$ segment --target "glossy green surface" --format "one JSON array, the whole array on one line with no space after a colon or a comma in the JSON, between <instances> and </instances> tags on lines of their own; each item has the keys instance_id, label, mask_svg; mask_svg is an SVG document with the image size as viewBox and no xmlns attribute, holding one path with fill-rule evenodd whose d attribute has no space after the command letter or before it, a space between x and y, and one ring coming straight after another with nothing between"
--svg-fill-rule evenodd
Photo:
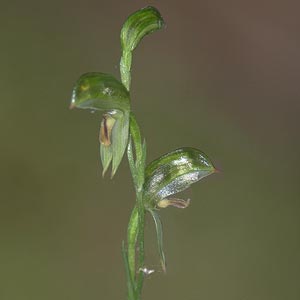
<instances>
[{"instance_id":1,"label":"glossy green surface","mask_svg":"<svg viewBox=\"0 0 300 300\"><path fill-rule=\"evenodd\" d=\"M164 25L164 21L158 10L155 8L150 6L139 10L129 16L123 26L120 37L121 37L121 44L123 51L133 51L137 46L141 39L145 36L157 30L161 29Z\"/></svg>"},{"instance_id":2,"label":"glossy green surface","mask_svg":"<svg viewBox=\"0 0 300 300\"><path fill-rule=\"evenodd\" d=\"M97 72L90 72L82 75L78 80L73 88L71 104L71 108L76 107L85 109L100 110L106 111L107 110L120 110L124 112L130 110L130 98L129 93L120 81L119 81L112 76L108 74Z\"/></svg>"},{"instance_id":3,"label":"glossy green surface","mask_svg":"<svg viewBox=\"0 0 300 300\"><path fill-rule=\"evenodd\" d=\"M130 291L128 291L128 299L136 300L140 299L142 291L144 279L144 273L143 271L145 262L144 243L145 209L143 199L143 186L145 173L146 151L146 142L142 143L141 132L138 124L133 113L130 113L130 137L127 149L128 159L130 169L136 193L136 204L133 210L128 226L128 237L127 241L128 253L128 258L130 274L133 274L137 276L127 276L127 286L128 284L134 286L134 299L130 295ZM128 281L133 281L129 284ZM137 216L134 216L136 212Z\"/></svg>"},{"instance_id":4,"label":"glossy green surface","mask_svg":"<svg viewBox=\"0 0 300 300\"><path fill-rule=\"evenodd\" d=\"M193 183L214 172L214 167L205 154L195 148L181 148L166 154L152 162L146 169L146 143L142 141L140 129L134 114L130 112L129 95L131 75L132 52L144 36L161 28L164 22L157 9L149 6L130 15L122 27L121 34L122 55L120 63L121 83L110 75L102 73L88 73L81 76L74 87L73 91L71 107L106 111L101 123L100 136L100 153L104 174L112 163L112 178L119 165L128 143L127 154L136 194L136 204L131 215L127 232L127 249L124 244L122 249L125 266L129 300L140 300L144 281L144 263L145 259L144 238L145 214L147 209L151 214L155 224L158 247L162 268L166 272L166 264L163 249L163 234L162 225L159 215L154 209L174 204L178 207L185 207L189 204L183 200L169 200L168 205L159 205L159 201L169 196L184 190ZM128 144L129 128L130 130L130 139Z\"/></svg>"},{"instance_id":5,"label":"glossy green surface","mask_svg":"<svg viewBox=\"0 0 300 300\"><path fill-rule=\"evenodd\" d=\"M122 55L120 63L120 71L122 82L127 89L130 90L131 76L130 72L132 61L132 53L139 43L143 37L162 28L164 25L164 21L159 12L156 8L150 6L139 10L129 16L123 25L120 36L122 52Z\"/></svg>"},{"instance_id":6,"label":"glossy green surface","mask_svg":"<svg viewBox=\"0 0 300 300\"><path fill-rule=\"evenodd\" d=\"M188 209L163 209L159 210L164 228L164 249L167 256L167 275L162 275L156 254L156 238L151 219L146 224L146 267L156 271L145 279L144 300L300 300L300 194L299 83L300 61L300 22L298 1L226 1L222 0L160 1L28 0L28 1L1 1L1 118L0 261L1 269L0 300L125 300L126 287L120 244L126 233L125 227L135 200L127 163L124 158L113 180L102 179L97 137L101 119L99 113L68 109L72 86L80 75L89 71L104 71L120 79L114 66L118 64L120 27L128 14L150 3L159 9L168 25L165 29L145 37L134 53L131 97L139 124L147 140L148 163L170 150L189 145L205 151L222 173L207 177L182 193L193 201Z\"/></svg>"},{"instance_id":7,"label":"glossy green surface","mask_svg":"<svg viewBox=\"0 0 300 300\"><path fill-rule=\"evenodd\" d=\"M111 177L113 177L122 159L128 142L129 126L130 100L129 93L122 83L109 74L97 72L83 74L79 79L74 86L72 95L71 108L75 107L83 109L99 110L107 113L111 115L115 121L111 130L110 145L101 143L100 148L100 154L103 167L103 176L112 163L112 170Z\"/></svg>"},{"instance_id":8,"label":"glossy green surface","mask_svg":"<svg viewBox=\"0 0 300 300\"><path fill-rule=\"evenodd\" d=\"M123 116L122 114L119 119L118 118L112 130L112 143L110 147L112 148L112 170L111 177L113 177L121 161L126 149L128 141L129 129L129 112L125 112ZM103 145L101 145L101 147L106 149L108 148Z\"/></svg>"},{"instance_id":9,"label":"glossy green surface","mask_svg":"<svg viewBox=\"0 0 300 300\"><path fill-rule=\"evenodd\" d=\"M215 172L215 169L212 163L204 153L194 148L184 147L186 148L180 148L164 155L153 161L146 167L144 187L144 197L145 205L151 208L155 207L156 203L160 200L184 190L192 184L209 175Z\"/></svg>"}]
</instances>

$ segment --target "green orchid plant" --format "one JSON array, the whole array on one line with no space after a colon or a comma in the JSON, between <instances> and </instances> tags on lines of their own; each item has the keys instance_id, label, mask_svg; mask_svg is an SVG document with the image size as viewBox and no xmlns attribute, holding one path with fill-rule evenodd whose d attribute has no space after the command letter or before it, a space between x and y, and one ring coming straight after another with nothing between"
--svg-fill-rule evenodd
<instances>
[{"instance_id":1,"label":"green orchid plant","mask_svg":"<svg viewBox=\"0 0 300 300\"><path fill-rule=\"evenodd\" d=\"M164 27L164 21L157 9L153 7L146 7L130 15L125 22L121 31L121 42L122 54L120 62L120 69L121 81L108 74L97 72L83 74L74 85L70 108L88 109L102 112L99 137L100 145L100 154L104 175L111 164L111 178L115 175L127 148L127 155L136 194L136 202L132 211L127 230L127 241L122 243L122 253L126 272L128 295L128 300L140 300L144 277L152 272L145 267L144 262L145 255L144 238L145 214L150 213L154 220L157 236L158 250L163 271L166 271L166 261L163 246L163 237L162 224L158 213L159 209L171 206L179 208L187 208L190 200L178 199L176 194L185 190L192 184L215 172L216 170L209 158L202 152L196 148L185 147L169 152L146 165L146 141L142 139L139 126L130 106L130 92L132 55L134 50L145 36Z\"/></svg>"}]
</instances>

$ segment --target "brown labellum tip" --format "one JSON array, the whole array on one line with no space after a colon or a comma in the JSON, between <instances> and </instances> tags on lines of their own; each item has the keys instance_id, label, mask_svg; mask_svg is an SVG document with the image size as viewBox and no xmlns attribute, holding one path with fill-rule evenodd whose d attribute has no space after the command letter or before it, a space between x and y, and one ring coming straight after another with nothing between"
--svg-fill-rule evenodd
<instances>
[{"instance_id":1,"label":"brown labellum tip","mask_svg":"<svg viewBox=\"0 0 300 300\"><path fill-rule=\"evenodd\" d=\"M110 146L111 144L111 135L112 129L116 120L109 115L110 114L104 114L103 117L101 124L100 131L100 135L99 137L100 143L104 145L105 146Z\"/></svg>"}]
</instances>

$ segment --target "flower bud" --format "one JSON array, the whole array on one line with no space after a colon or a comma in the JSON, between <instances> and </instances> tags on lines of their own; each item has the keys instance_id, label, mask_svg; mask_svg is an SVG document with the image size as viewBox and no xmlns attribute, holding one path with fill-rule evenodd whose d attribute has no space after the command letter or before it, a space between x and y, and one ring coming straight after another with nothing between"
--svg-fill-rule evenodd
<instances>
[{"instance_id":1,"label":"flower bud","mask_svg":"<svg viewBox=\"0 0 300 300\"><path fill-rule=\"evenodd\" d=\"M143 37L162 28L164 25L164 21L158 10L155 8L150 6L139 10L129 16L123 25L121 32L120 39L121 39L122 55L120 63L120 70L122 82L129 91L129 87L130 89L131 75L130 73L132 61L132 53L139 43Z\"/></svg>"},{"instance_id":2,"label":"flower bud","mask_svg":"<svg viewBox=\"0 0 300 300\"><path fill-rule=\"evenodd\" d=\"M123 25L121 32L121 45L123 51L133 51L137 46L141 39L145 36L160 29L164 26L164 21L158 10L153 7L149 6L135 12L129 16Z\"/></svg>"}]
</instances>

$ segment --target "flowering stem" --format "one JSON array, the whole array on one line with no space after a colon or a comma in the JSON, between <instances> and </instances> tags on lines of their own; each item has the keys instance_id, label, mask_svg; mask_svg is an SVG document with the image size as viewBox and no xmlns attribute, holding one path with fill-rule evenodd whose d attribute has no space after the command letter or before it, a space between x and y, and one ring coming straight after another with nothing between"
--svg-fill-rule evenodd
<instances>
[{"instance_id":1,"label":"flowering stem","mask_svg":"<svg viewBox=\"0 0 300 300\"><path fill-rule=\"evenodd\" d=\"M126 254L124 261L128 268L127 276L128 296L128 300L140 300L144 277L144 234L145 212L143 197L143 188L145 176L146 144L142 141L139 126L132 112L130 115L130 136L127 151L128 160L135 188L136 196L136 204L132 211L127 230L127 251L123 250L123 256ZM147 7L129 16L123 26L121 32L121 38L122 54L120 62L120 73L122 83L129 93L131 81L131 75L132 53L142 38L146 35L163 27L164 22L158 10L153 7ZM134 288L134 294L130 289Z\"/></svg>"},{"instance_id":2,"label":"flowering stem","mask_svg":"<svg viewBox=\"0 0 300 300\"><path fill-rule=\"evenodd\" d=\"M128 226L127 233L127 244L128 250L127 248L128 261L130 277L131 282L134 283L135 281L135 257L136 247L138 232L138 210L137 206L135 206L132 211Z\"/></svg>"},{"instance_id":3,"label":"flowering stem","mask_svg":"<svg viewBox=\"0 0 300 300\"><path fill-rule=\"evenodd\" d=\"M122 56L120 62L120 68L121 80L124 85L127 89L128 90L130 89L131 79L131 75L130 71L132 60L132 52L130 51L123 51Z\"/></svg>"},{"instance_id":4,"label":"flowering stem","mask_svg":"<svg viewBox=\"0 0 300 300\"><path fill-rule=\"evenodd\" d=\"M138 227L138 247L139 251L138 268L139 266L138 273L137 284L136 289L137 299L140 299L142 288L143 286L144 274L142 270L144 266L144 255L145 257L144 250L144 227L145 221L144 223L145 217L145 211L141 196L139 200L139 195L138 197L138 212L139 218Z\"/></svg>"},{"instance_id":5,"label":"flowering stem","mask_svg":"<svg viewBox=\"0 0 300 300\"><path fill-rule=\"evenodd\" d=\"M164 22L159 12L156 8L149 6L137 11L129 16L122 27L121 36L122 57L120 63L121 82L111 75L99 72L90 72L82 75L75 84L72 93L72 99L70 108L79 108L105 112L100 129L100 154L103 167L103 176L111 164L112 168L111 178L113 177L127 148L127 155L136 195L136 202L132 211L127 230L127 242L123 241L122 246L122 254L124 262L127 282L128 300L140 300L142 291L145 274L151 274L154 270L146 270L144 263L145 258L144 247L144 232L146 211L150 212L154 220L157 234L158 249L161 261L162 269L166 271L166 265L163 247L162 225L157 210L171 205L180 208L186 208L190 201L168 197L184 190L194 183L216 171L212 163L204 153L197 149L189 147L183 147L167 153L153 161L146 167L146 142L142 141L140 129L135 117L131 111L130 100L130 93L132 53L144 36L163 28Z\"/></svg>"},{"instance_id":6,"label":"flowering stem","mask_svg":"<svg viewBox=\"0 0 300 300\"><path fill-rule=\"evenodd\" d=\"M128 273L126 271L128 291L128 300L139 300L140 298L143 285L144 274L142 270L144 266L144 233L145 211L143 200L143 188L145 169L146 147L145 143L142 144L140 130L134 115L131 112L130 121L130 139L127 151L128 159L131 172L136 193L136 204L132 211L127 230L127 251L125 251L126 259L124 259L125 264L128 263ZM133 291L129 289L134 289L134 293ZM124 250L123 255L124 257Z\"/></svg>"}]
</instances>

